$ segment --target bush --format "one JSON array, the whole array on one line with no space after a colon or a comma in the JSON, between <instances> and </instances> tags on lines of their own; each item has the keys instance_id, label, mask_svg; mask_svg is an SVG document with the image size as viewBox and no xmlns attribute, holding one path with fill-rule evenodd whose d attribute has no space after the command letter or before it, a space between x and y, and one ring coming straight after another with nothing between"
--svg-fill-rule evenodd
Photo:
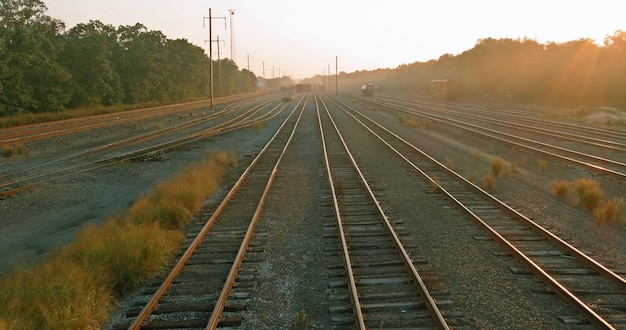
<instances>
[{"instance_id":1,"label":"bush","mask_svg":"<svg viewBox=\"0 0 626 330\"><path fill-rule=\"evenodd\" d=\"M496 179L492 173L489 173L483 176L483 188L487 189L491 189L495 187Z\"/></svg>"},{"instance_id":2,"label":"bush","mask_svg":"<svg viewBox=\"0 0 626 330\"><path fill-rule=\"evenodd\" d=\"M578 195L579 204L586 208L588 211L592 212L599 206L603 196L603 193L596 181L589 179L578 179L572 183Z\"/></svg>"},{"instance_id":3,"label":"bush","mask_svg":"<svg viewBox=\"0 0 626 330\"><path fill-rule=\"evenodd\" d=\"M552 191L553 195L560 197L564 197L568 195L569 191L570 183L567 181L553 181L552 184Z\"/></svg>"},{"instance_id":4,"label":"bush","mask_svg":"<svg viewBox=\"0 0 626 330\"><path fill-rule=\"evenodd\" d=\"M620 199L615 198L605 202L595 209L593 213L597 223L601 225L605 223L618 223L622 215L624 208L624 198L618 198Z\"/></svg>"},{"instance_id":5,"label":"bush","mask_svg":"<svg viewBox=\"0 0 626 330\"><path fill-rule=\"evenodd\" d=\"M490 165L491 163L491 172L495 178L499 177L501 171L504 166L504 161L501 159L497 157L493 157L491 160Z\"/></svg>"}]
</instances>

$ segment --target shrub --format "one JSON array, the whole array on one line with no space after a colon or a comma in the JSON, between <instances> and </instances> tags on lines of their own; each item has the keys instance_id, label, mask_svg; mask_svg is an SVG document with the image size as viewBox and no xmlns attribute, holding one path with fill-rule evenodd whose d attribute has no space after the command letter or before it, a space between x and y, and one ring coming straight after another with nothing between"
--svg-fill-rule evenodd
<instances>
[{"instance_id":1,"label":"shrub","mask_svg":"<svg viewBox=\"0 0 626 330\"><path fill-rule=\"evenodd\" d=\"M501 159L497 157L492 157L491 160L490 165L491 163L491 172L495 178L499 177L501 171L504 166L504 161Z\"/></svg>"},{"instance_id":2,"label":"shrub","mask_svg":"<svg viewBox=\"0 0 626 330\"><path fill-rule=\"evenodd\" d=\"M474 170L469 175L467 179L471 182L474 183L476 183L476 181L479 175L478 172Z\"/></svg>"},{"instance_id":3,"label":"shrub","mask_svg":"<svg viewBox=\"0 0 626 330\"><path fill-rule=\"evenodd\" d=\"M25 148L23 144L21 143L15 143L17 144L9 145L5 146L0 149L0 155L1 155L5 157L11 158L18 155L23 155L25 152Z\"/></svg>"},{"instance_id":4,"label":"shrub","mask_svg":"<svg viewBox=\"0 0 626 330\"><path fill-rule=\"evenodd\" d=\"M539 160L539 167L541 171L541 172L545 172L547 170L548 166L548 161L544 159L540 159L542 160Z\"/></svg>"},{"instance_id":5,"label":"shrub","mask_svg":"<svg viewBox=\"0 0 626 330\"><path fill-rule=\"evenodd\" d=\"M596 181L589 179L578 179L572 183L578 195L579 203L581 205L591 212L592 212L599 206L602 199L603 193Z\"/></svg>"},{"instance_id":6,"label":"shrub","mask_svg":"<svg viewBox=\"0 0 626 330\"><path fill-rule=\"evenodd\" d=\"M13 147L11 146L4 146L1 151L1 154L5 157L12 158L15 153L15 151Z\"/></svg>"},{"instance_id":7,"label":"shrub","mask_svg":"<svg viewBox=\"0 0 626 330\"><path fill-rule=\"evenodd\" d=\"M492 173L489 173L483 176L483 188L487 189L491 189L495 187L496 179Z\"/></svg>"},{"instance_id":8,"label":"shrub","mask_svg":"<svg viewBox=\"0 0 626 330\"><path fill-rule=\"evenodd\" d=\"M624 198L618 198L620 199L615 198L610 200L603 203L595 209L593 213L597 223L601 225L605 223L618 223L622 215L624 208Z\"/></svg>"},{"instance_id":9,"label":"shrub","mask_svg":"<svg viewBox=\"0 0 626 330\"><path fill-rule=\"evenodd\" d=\"M570 184L568 181L553 181L552 184L552 191L553 195L560 197L564 197L568 195Z\"/></svg>"}]
</instances>

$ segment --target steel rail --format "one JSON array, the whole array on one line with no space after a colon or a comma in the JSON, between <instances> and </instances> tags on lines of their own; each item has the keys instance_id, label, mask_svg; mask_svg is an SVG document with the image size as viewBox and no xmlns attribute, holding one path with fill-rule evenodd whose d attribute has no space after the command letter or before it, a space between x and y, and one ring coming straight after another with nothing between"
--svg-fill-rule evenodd
<instances>
[{"instance_id":1,"label":"steel rail","mask_svg":"<svg viewBox=\"0 0 626 330\"><path fill-rule=\"evenodd\" d=\"M131 324L128 329L140 329L142 325L150 315L154 311L160 300L165 294L187 262L195 252L198 247L217 219L237 192L252 170L259 162L261 158L266 152L271 144L278 134L278 130L245 170L229 191L226 196L218 206L213 214L205 224L177 262L168 275L153 295L150 300L143 308Z\"/></svg>"},{"instance_id":2,"label":"steel rail","mask_svg":"<svg viewBox=\"0 0 626 330\"><path fill-rule=\"evenodd\" d=\"M270 111L254 119L249 116L243 119L241 115L237 117L242 122L236 122L230 119L225 126L221 124L202 131L193 133L186 136L119 155L112 156L94 161L42 172L36 173L16 179L0 183L0 188L22 183L30 180L78 169L80 170L70 173L42 180L2 192L0 192L0 198L5 198L30 188L46 183L73 175L99 169L105 167L123 163L131 159L148 155L156 151L167 151L216 135L251 126L255 123L262 122L272 119L280 113L285 106L284 105L278 110L279 105ZM118 149L136 144L133 138L120 141L121 146L116 143L106 145L97 149L100 150L111 151L106 148L116 144ZM88 155L90 151L80 152L60 159L58 161L65 160L82 156ZM259 112L256 108L254 112ZM49 161L46 165L51 165Z\"/></svg>"},{"instance_id":3,"label":"steel rail","mask_svg":"<svg viewBox=\"0 0 626 330\"><path fill-rule=\"evenodd\" d=\"M339 204L331 171L329 158L322 121L320 113L320 108L316 97L316 109L318 120L318 125L320 130L323 154L324 154L324 161L330 187L336 220L339 232L339 237L341 242L344 264L347 274L349 286L350 296L352 303L352 307L359 329L363 330L366 329L365 322L357 289L355 277L352 268L352 263L346 240L346 234L343 227L343 223L341 214L339 210Z\"/></svg>"},{"instance_id":4,"label":"steel rail","mask_svg":"<svg viewBox=\"0 0 626 330\"><path fill-rule=\"evenodd\" d=\"M626 163L616 161L556 146L525 138L515 136L511 134L501 132L494 130L481 127L477 125L467 123L457 120L413 110L410 110L396 105L383 103L377 103L394 109L413 114L418 113L423 116L428 118L469 132L501 141L524 149L528 149L547 156L575 163L600 172L626 178L626 172L620 172L594 164L587 162L533 147L499 137L495 135L485 133L477 130L478 129L534 144L550 148L604 162L621 167L626 168ZM472 127L477 129L468 128L467 126Z\"/></svg>"},{"instance_id":5,"label":"steel rail","mask_svg":"<svg viewBox=\"0 0 626 330\"><path fill-rule=\"evenodd\" d=\"M551 287L559 296L569 303L594 326L604 329L615 329L610 323L605 320L538 265L496 231L431 177L392 146L363 122L349 112L353 112L364 118L399 140L449 173L455 176L499 205L505 208L541 231L547 236L554 238L558 245L564 247L578 258L619 283L626 286L626 280L604 266L600 264L569 244L538 225L533 221L516 211L481 188L475 185L410 143L368 117L347 105L341 105L343 109L358 122L425 178L435 185L452 201L458 206L495 239L545 283Z\"/></svg>"},{"instance_id":6,"label":"steel rail","mask_svg":"<svg viewBox=\"0 0 626 330\"><path fill-rule=\"evenodd\" d=\"M426 304L427 308L436 321L437 328L442 329L450 329L450 328L425 284L422 278L396 232L390 222L388 217L382 208L380 202L375 195L362 172L358 166L330 112L322 100L321 101L332 123L335 130L339 136L346 153L350 160L353 167L364 184L369 196L374 203L379 214L382 219L386 229L391 236L396 248L401 254L404 264L410 271L412 277L419 287L418 293L426 300Z\"/></svg>"},{"instance_id":7,"label":"steel rail","mask_svg":"<svg viewBox=\"0 0 626 330\"><path fill-rule=\"evenodd\" d=\"M307 100L304 100L300 112L288 139L283 147L264 189L258 205L239 249L237 255L218 298L205 329L216 329L219 322L222 318L221 316L229 295L231 291L241 265L248 246L254 233L254 229L261 216L267 195L268 195L278 171L282 159L292 141L301 119ZM279 134L289 119L294 114L300 103L294 109L294 110L279 128L272 139L267 143L266 149Z\"/></svg>"}]
</instances>

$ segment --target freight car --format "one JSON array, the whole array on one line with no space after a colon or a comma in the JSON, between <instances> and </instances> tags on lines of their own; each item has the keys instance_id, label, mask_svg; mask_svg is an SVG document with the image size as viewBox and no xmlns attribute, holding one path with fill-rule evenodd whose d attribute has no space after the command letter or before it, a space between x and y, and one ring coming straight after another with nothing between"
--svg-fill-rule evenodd
<instances>
[{"instance_id":1,"label":"freight car","mask_svg":"<svg viewBox=\"0 0 626 330\"><path fill-rule=\"evenodd\" d=\"M307 92L311 92L312 88L311 84L296 84L296 92L299 93Z\"/></svg>"},{"instance_id":2,"label":"freight car","mask_svg":"<svg viewBox=\"0 0 626 330\"><path fill-rule=\"evenodd\" d=\"M374 92L374 86L370 83L366 84L361 87L363 97L364 96L373 96Z\"/></svg>"},{"instance_id":3,"label":"freight car","mask_svg":"<svg viewBox=\"0 0 626 330\"><path fill-rule=\"evenodd\" d=\"M459 95L459 85L458 80L448 79L446 80L431 80L431 96L433 99L444 100L456 100Z\"/></svg>"}]
</instances>

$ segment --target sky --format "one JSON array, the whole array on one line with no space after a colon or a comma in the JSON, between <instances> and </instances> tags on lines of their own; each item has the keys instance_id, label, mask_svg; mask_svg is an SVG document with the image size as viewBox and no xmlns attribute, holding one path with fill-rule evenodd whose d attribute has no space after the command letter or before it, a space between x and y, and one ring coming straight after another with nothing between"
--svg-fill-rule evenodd
<instances>
[{"instance_id":1,"label":"sky","mask_svg":"<svg viewBox=\"0 0 626 330\"><path fill-rule=\"evenodd\" d=\"M625 5L613 0L509 0L440 0L436 1L406 0L215 0L43 0L48 9L46 15L64 21L68 30L77 24L97 20L114 26L142 24L149 30L161 31L168 39L185 39L209 52L209 39L213 40L213 58L218 59L218 35L220 58L231 58L231 25L234 33L235 61L240 68L248 68L258 76L272 78L287 75L294 79L300 79L335 71L353 72L359 70L372 70L437 59L444 54L457 55L474 47L479 38L529 38L541 43L554 42L566 42L588 37L602 46L605 37L619 30L626 31L626 21L623 14ZM212 39L207 27L212 22ZM213 19L208 20L210 7Z\"/></svg>"}]
</instances>

